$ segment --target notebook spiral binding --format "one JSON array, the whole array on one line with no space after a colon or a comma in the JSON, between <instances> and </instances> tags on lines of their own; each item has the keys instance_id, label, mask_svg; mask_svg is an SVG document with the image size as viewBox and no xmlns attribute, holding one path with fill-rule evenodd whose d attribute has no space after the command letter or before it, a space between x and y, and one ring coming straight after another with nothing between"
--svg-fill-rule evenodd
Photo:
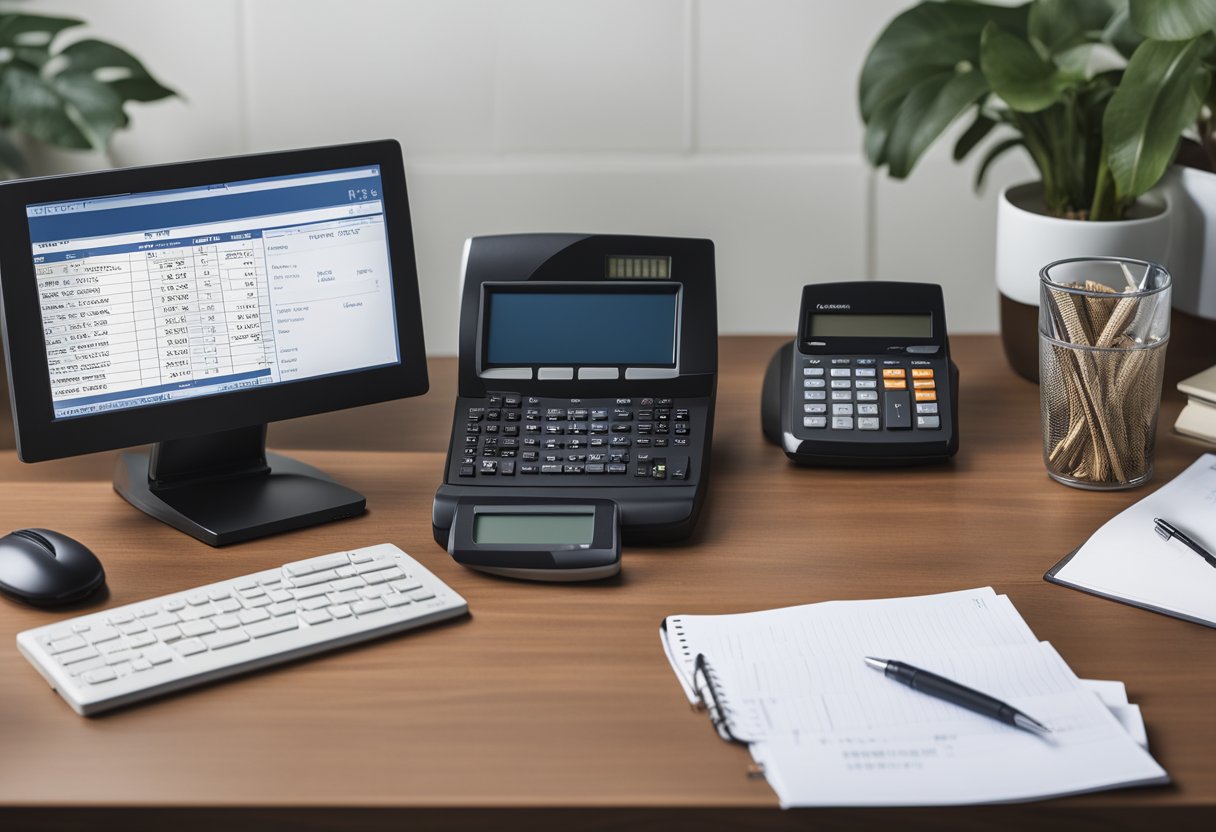
<instances>
[{"instance_id":1,"label":"notebook spiral binding","mask_svg":"<svg viewBox=\"0 0 1216 832\"><path fill-rule=\"evenodd\" d=\"M714 728L724 741L747 746L751 742L737 735L731 725L733 714L728 701L717 678L704 654L697 654L694 663L693 686L700 701L700 708L706 711Z\"/></svg>"}]
</instances>

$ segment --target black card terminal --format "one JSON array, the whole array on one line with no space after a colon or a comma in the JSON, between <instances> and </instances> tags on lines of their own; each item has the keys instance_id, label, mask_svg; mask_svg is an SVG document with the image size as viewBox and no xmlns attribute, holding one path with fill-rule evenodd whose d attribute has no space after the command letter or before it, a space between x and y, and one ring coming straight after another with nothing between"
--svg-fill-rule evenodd
<instances>
[{"instance_id":1,"label":"black card terminal","mask_svg":"<svg viewBox=\"0 0 1216 832\"><path fill-rule=\"evenodd\" d=\"M626 542L680 539L694 527L707 483L716 386L717 342L714 248L709 240L632 236L567 234L525 234L476 237L466 243L460 324L459 385L445 473L432 505L434 539L454 553L452 535L459 506L475 507L479 500L510 498L538 504L557 499L610 500L618 506L621 535Z\"/></svg>"},{"instance_id":2,"label":"black card terminal","mask_svg":"<svg viewBox=\"0 0 1216 832\"><path fill-rule=\"evenodd\" d=\"M825 465L889 465L946 461L958 449L958 372L950 357L941 287L934 284L868 281L807 285L803 289L797 338L776 352L766 374L762 407L762 423L766 436L781 447L795 463Z\"/></svg>"}]
</instances>

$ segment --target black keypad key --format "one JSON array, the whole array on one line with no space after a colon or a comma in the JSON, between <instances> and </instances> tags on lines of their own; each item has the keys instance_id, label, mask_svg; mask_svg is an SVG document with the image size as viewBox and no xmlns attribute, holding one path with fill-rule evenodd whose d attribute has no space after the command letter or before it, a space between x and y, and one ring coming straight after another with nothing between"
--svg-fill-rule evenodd
<instances>
[{"instance_id":1,"label":"black keypad key","mask_svg":"<svg viewBox=\"0 0 1216 832\"><path fill-rule=\"evenodd\" d=\"M519 466L519 473L524 475L535 474L539 473L539 465L532 463L524 463Z\"/></svg>"},{"instance_id":2,"label":"black keypad key","mask_svg":"<svg viewBox=\"0 0 1216 832\"><path fill-rule=\"evenodd\" d=\"M884 400L884 424L888 430L907 430L912 428L912 412L910 392L906 390L886 390Z\"/></svg>"},{"instance_id":3,"label":"black keypad key","mask_svg":"<svg viewBox=\"0 0 1216 832\"><path fill-rule=\"evenodd\" d=\"M689 471L688 466L689 457L681 455L667 457L667 466L670 479L675 480L687 480Z\"/></svg>"},{"instance_id":4,"label":"black keypad key","mask_svg":"<svg viewBox=\"0 0 1216 832\"><path fill-rule=\"evenodd\" d=\"M512 437L517 437L519 434L519 425L505 425L502 432L505 436Z\"/></svg>"},{"instance_id":5,"label":"black keypad key","mask_svg":"<svg viewBox=\"0 0 1216 832\"><path fill-rule=\"evenodd\" d=\"M491 459L483 459L480 463L479 470L482 475L495 475L497 468L497 460Z\"/></svg>"},{"instance_id":6,"label":"black keypad key","mask_svg":"<svg viewBox=\"0 0 1216 832\"><path fill-rule=\"evenodd\" d=\"M469 408L468 413L468 421L473 422L480 421L484 415L484 408Z\"/></svg>"},{"instance_id":7,"label":"black keypad key","mask_svg":"<svg viewBox=\"0 0 1216 832\"><path fill-rule=\"evenodd\" d=\"M475 476L475 468L472 464L459 466L459 477L471 477Z\"/></svg>"},{"instance_id":8,"label":"black keypad key","mask_svg":"<svg viewBox=\"0 0 1216 832\"><path fill-rule=\"evenodd\" d=\"M501 421L501 410L496 409L486 410L486 417L487 421Z\"/></svg>"},{"instance_id":9,"label":"black keypad key","mask_svg":"<svg viewBox=\"0 0 1216 832\"><path fill-rule=\"evenodd\" d=\"M632 433L632 425L625 423L617 423L612 425L611 429L613 433Z\"/></svg>"},{"instance_id":10,"label":"black keypad key","mask_svg":"<svg viewBox=\"0 0 1216 832\"><path fill-rule=\"evenodd\" d=\"M474 423L470 423L466 425L466 433L472 435L481 433L481 425Z\"/></svg>"},{"instance_id":11,"label":"black keypad key","mask_svg":"<svg viewBox=\"0 0 1216 832\"><path fill-rule=\"evenodd\" d=\"M487 397L487 402L490 407L500 407L503 403L503 396L499 394L492 394Z\"/></svg>"},{"instance_id":12,"label":"black keypad key","mask_svg":"<svg viewBox=\"0 0 1216 832\"><path fill-rule=\"evenodd\" d=\"M609 463L607 466L607 472L610 474L623 474L627 472L627 465L620 463Z\"/></svg>"},{"instance_id":13,"label":"black keypad key","mask_svg":"<svg viewBox=\"0 0 1216 832\"><path fill-rule=\"evenodd\" d=\"M633 411L626 409L618 408L613 411L613 419L618 421L633 420Z\"/></svg>"},{"instance_id":14,"label":"black keypad key","mask_svg":"<svg viewBox=\"0 0 1216 832\"><path fill-rule=\"evenodd\" d=\"M494 423L487 423L485 426L485 434L495 434L499 433L501 425Z\"/></svg>"},{"instance_id":15,"label":"black keypad key","mask_svg":"<svg viewBox=\"0 0 1216 832\"><path fill-rule=\"evenodd\" d=\"M605 464L601 463L589 463L584 467L587 474L601 474L605 472Z\"/></svg>"},{"instance_id":16,"label":"black keypad key","mask_svg":"<svg viewBox=\"0 0 1216 832\"><path fill-rule=\"evenodd\" d=\"M503 406L507 408L519 408L521 405L521 397L517 395L505 395L503 398Z\"/></svg>"},{"instance_id":17,"label":"black keypad key","mask_svg":"<svg viewBox=\"0 0 1216 832\"><path fill-rule=\"evenodd\" d=\"M590 412L590 419L594 421L597 420L608 420L608 410L604 409L592 409Z\"/></svg>"},{"instance_id":18,"label":"black keypad key","mask_svg":"<svg viewBox=\"0 0 1216 832\"><path fill-rule=\"evenodd\" d=\"M563 465L559 463L554 463L552 464L541 464L540 469L542 474L558 474L562 473Z\"/></svg>"},{"instance_id":19,"label":"black keypad key","mask_svg":"<svg viewBox=\"0 0 1216 832\"><path fill-rule=\"evenodd\" d=\"M566 464L563 468L563 473L574 474L580 474L584 472L584 466L580 464Z\"/></svg>"},{"instance_id":20,"label":"black keypad key","mask_svg":"<svg viewBox=\"0 0 1216 832\"><path fill-rule=\"evenodd\" d=\"M515 472L515 464L514 460L505 460L499 462L499 474L503 476L514 476Z\"/></svg>"},{"instance_id":21,"label":"black keypad key","mask_svg":"<svg viewBox=\"0 0 1216 832\"><path fill-rule=\"evenodd\" d=\"M522 459L526 462L533 462L538 461L539 456L539 452L534 450L522 452Z\"/></svg>"},{"instance_id":22,"label":"black keypad key","mask_svg":"<svg viewBox=\"0 0 1216 832\"><path fill-rule=\"evenodd\" d=\"M633 444L629 436L612 436L610 442L610 447L629 447Z\"/></svg>"}]
</instances>

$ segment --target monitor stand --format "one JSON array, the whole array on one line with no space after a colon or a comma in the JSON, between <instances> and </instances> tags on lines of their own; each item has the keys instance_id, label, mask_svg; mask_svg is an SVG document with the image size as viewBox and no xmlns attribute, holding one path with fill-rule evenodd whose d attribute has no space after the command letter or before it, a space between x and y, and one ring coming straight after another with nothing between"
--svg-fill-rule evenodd
<instances>
[{"instance_id":1,"label":"monitor stand","mask_svg":"<svg viewBox=\"0 0 1216 832\"><path fill-rule=\"evenodd\" d=\"M201 436L160 442L147 451L122 452L115 467L114 490L140 510L212 546L221 546L360 514L365 510L365 496L341 485L317 469L293 459L265 451L266 428L265 424Z\"/></svg>"}]
</instances>

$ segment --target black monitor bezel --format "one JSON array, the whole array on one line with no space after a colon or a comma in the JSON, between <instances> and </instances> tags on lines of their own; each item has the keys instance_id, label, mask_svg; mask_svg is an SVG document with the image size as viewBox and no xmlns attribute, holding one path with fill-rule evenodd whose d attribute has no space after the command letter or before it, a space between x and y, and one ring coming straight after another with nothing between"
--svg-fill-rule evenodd
<instances>
[{"instance_id":1,"label":"black monitor bezel","mask_svg":"<svg viewBox=\"0 0 1216 832\"><path fill-rule=\"evenodd\" d=\"M354 144L267 153L0 183L0 226L7 231L0 238L0 314L18 454L23 461L33 462L200 435L423 394L429 389L415 255L401 148L394 139ZM377 164L381 172L400 364L72 418L54 419L47 359L26 209L27 205L206 185L225 182L326 171Z\"/></svg>"}]
</instances>

